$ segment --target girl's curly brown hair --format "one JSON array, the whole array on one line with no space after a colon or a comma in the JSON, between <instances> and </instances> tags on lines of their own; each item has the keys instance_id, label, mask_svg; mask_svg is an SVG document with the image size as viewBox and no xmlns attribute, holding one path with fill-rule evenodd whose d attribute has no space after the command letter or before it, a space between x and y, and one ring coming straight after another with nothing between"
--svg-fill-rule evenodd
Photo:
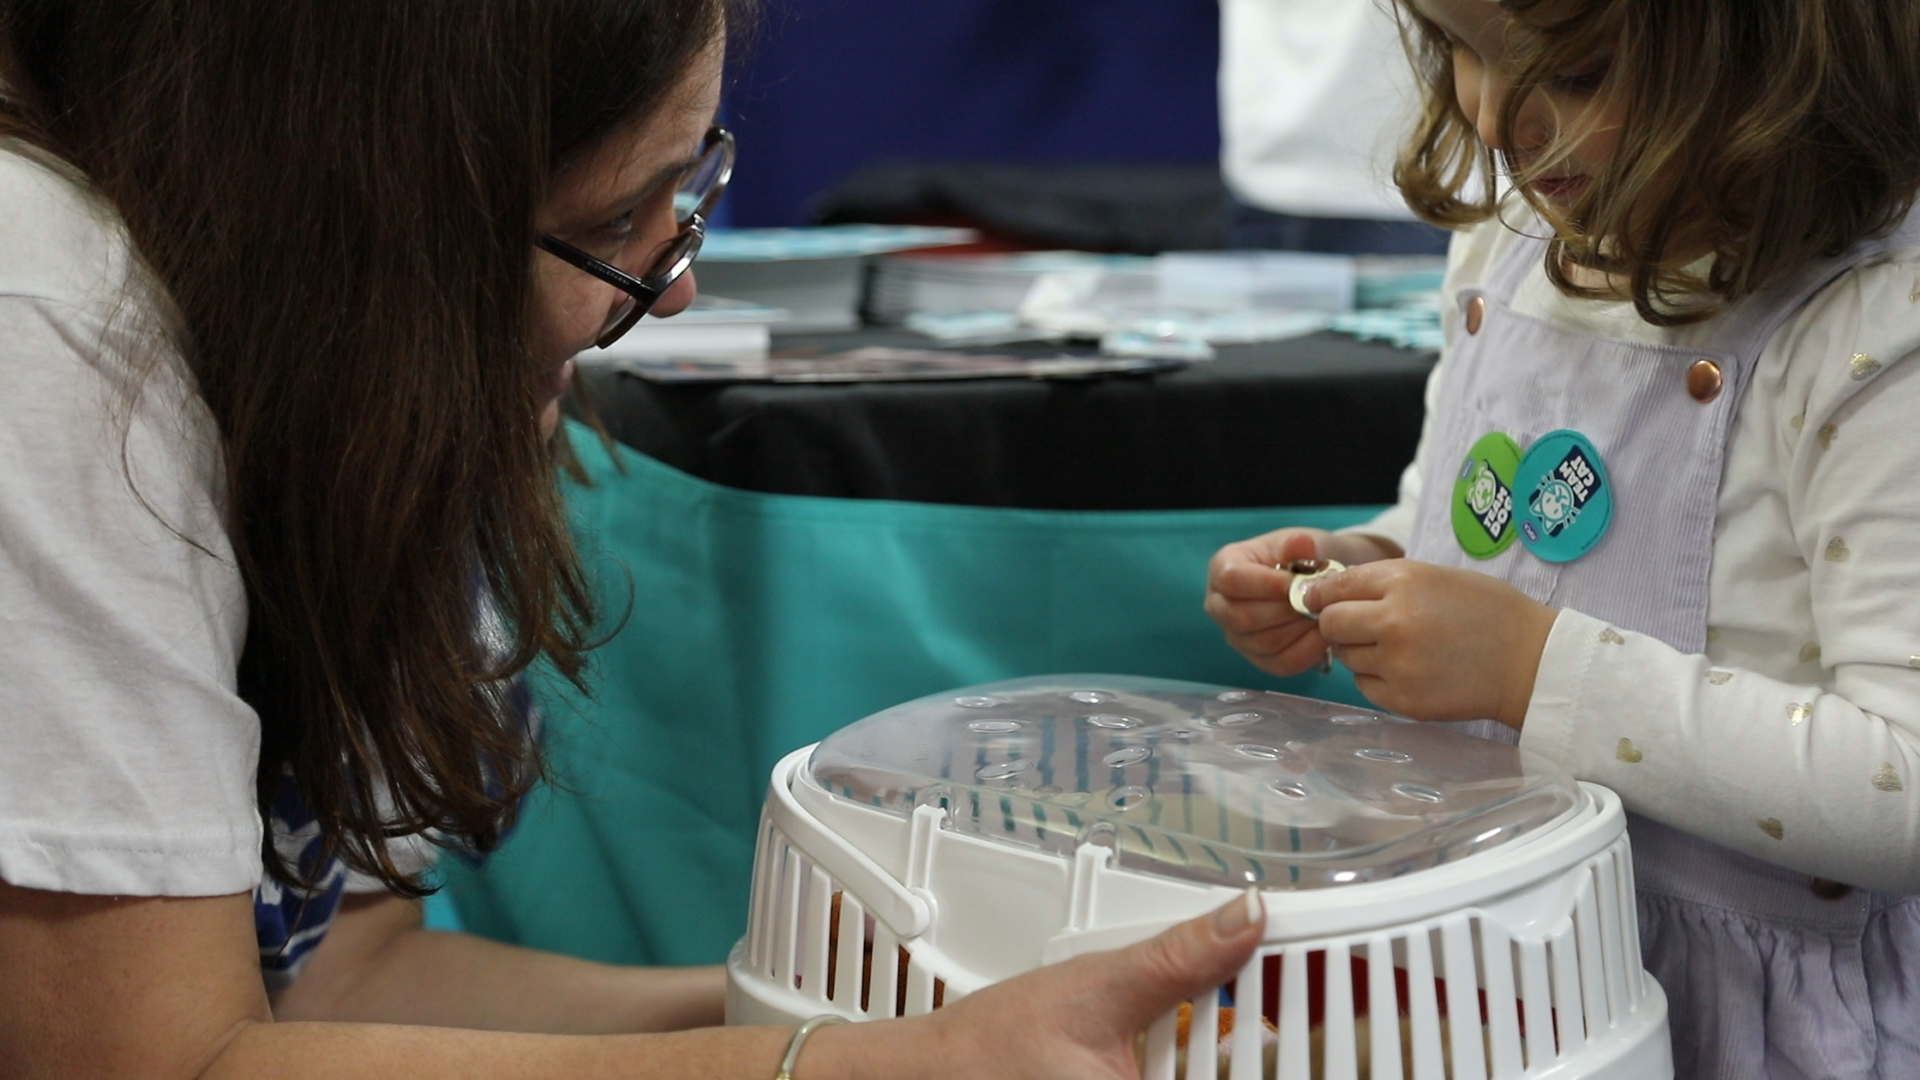
<instances>
[{"instance_id":1,"label":"girl's curly brown hair","mask_svg":"<svg viewBox=\"0 0 1920 1080\"><path fill-rule=\"evenodd\" d=\"M1648 323L1672 325L1705 319L1802 267L1897 225L1908 213L1920 184L1920 4L1909 0L1501 0L1515 76L1499 120L1504 146L1530 93L1610 59L1596 92L1625 119L1616 150L1575 204L1558 213L1529 191L1529 181L1554 169L1558 150L1584 133L1568 130L1512 178L1515 190L1555 231L1544 261L1547 275L1564 294L1582 297L1626 295ZM1482 144L1456 100L1450 40L1411 0L1392 0L1424 97L1421 113L1393 173L1411 209L1429 222L1456 229L1497 215L1503 162ZM1602 271L1624 287L1606 290L1576 283L1568 275L1574 265ZM1713 258L1704 276L1686 269L1708 254Z\"/></svg>"}]
</instances>

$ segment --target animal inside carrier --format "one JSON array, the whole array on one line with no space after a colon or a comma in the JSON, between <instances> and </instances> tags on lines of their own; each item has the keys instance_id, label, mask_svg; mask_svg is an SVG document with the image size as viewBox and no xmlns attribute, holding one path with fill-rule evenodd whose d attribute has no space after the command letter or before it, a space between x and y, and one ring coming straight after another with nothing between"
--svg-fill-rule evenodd
<instances>
[{"instance_id":1,"label":"animal inside carrier","mask_svg":"<svg viewBox=\"0 0 1920 1080\"><path fill-rule=\"evenodd\" d=\"M1142 1046L1147 1080L1668 1080L1672 1075L1664 994L1640 964L1631 861L1620 798L1520 748L1368 710L1281 694L1142 678L1066 675L1019 680L930 696L872 715L777 764L759 833L748 932L729 957L729 1022L794 1023L825 1012L859 1020L918 1014L1049 962L1132 943L1219 906L1250 885L1261 889L1268 914L1265 942L1232 983L1162 1016Z\"/></svg>"}]
</instances>

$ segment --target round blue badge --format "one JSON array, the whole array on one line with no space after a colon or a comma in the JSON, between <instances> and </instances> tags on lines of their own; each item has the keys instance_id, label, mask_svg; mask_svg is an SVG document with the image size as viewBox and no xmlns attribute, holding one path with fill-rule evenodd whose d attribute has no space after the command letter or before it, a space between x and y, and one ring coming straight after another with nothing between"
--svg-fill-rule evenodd
<instances>
[{"instance_id":1,"label":"round blue badge","mask_svg":"<svg viewBox=\"0 0 1920 1080\"><path fill-rule=\"evenodd\" d=\"M1518 514L1519 541L1539 559L1556 563L1568 562L1584 556L1600 541L1610 526L1613 507L1612 487L1600 454L1588 438L1572 430L1558 430L1542 436L1529 448L1515 473L1514 492L1525 501Z\"/></svg>"}]
</instances>

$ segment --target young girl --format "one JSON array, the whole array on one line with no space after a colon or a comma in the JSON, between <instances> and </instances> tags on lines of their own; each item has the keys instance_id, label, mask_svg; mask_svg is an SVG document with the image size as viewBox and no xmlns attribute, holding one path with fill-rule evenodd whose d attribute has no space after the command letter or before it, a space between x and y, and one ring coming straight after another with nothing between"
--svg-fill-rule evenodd
<instances>
[{"instance_id":1,"label":"young girl","mask_svg":"<svg viewBox=\"0 0 1920 1080\"><path fill-rule=\"evenodd\" d=\"M418 837L430 834L484 849L495 843L541 766L512 680L537 658L577 677L593 617L560 513L549 440L574 353L690 301L701 221L731 166L730 138L714 129L724 28L747 14L741 0L0 0L0 640L0 1077L768 1077L797 1051L800 1077L1131 1076L1135 1034L1153 1017L1237 971L1261 936L1258 901L1241 901L1138 947L1012 980L923 1018L801 1032L768 1028L619 1036L719 1022L721 972L615 969L420 929Z\"/></svg>"},{"instance_id":2,"label":"young girl","mask_svg":"<svg viewBox=\"0 0 1920 1080\"><path fill-rule=\"evenodd\" d=\"M1920 809L1920 359L1920 232L1906 218L1920 180L1920 7L1909 0L1686 0L1398 0L1426 92L1425 114L1396 171L1411 205L1430 220L1457 228L1444 304L1449 343L1430 386L1428 422L1397 506L1366 527L1336 536L1288 529L1224 548L1210 564L1208 607L1237 649L1271 672L1296 672L1332 650L1376 703L1425 720L1494 719L1576 774L1617 789L1631 811L1645 961L1668 995L1677 1077L1738 1080L1920 1076ZM1290 606L1287 564L1326 557L1354 567L1306 586L1303 617ZM1511 194L1496 200L1492 177L1510 177Z\"/></svg>"}]
</instances>

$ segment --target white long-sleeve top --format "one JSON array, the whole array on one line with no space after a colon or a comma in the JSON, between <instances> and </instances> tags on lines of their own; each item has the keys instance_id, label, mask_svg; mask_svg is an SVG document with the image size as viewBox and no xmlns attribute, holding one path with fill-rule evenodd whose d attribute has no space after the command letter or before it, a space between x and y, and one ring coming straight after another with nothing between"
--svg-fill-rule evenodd
<instances>
[{"instance_id":1,"label":"white long-sleeve top","mask_svg":"<svg viewBox=\"0 0 1920 1080\"><path fill-rule=\"evenodd\" d=\"M1709 591L1706 656L1683 654L1657 639L1612 628L1575 610L1561 611L1541 658L1520 744L1620 793L1630 809L1717 843L1802 872L1864 886L1920 893L1920 360L1920 249L1902 248L1852 270L1815 296L1765 347L1732 427L1719 499ZM1708 325L1662 328L1641 322L1629 302L1570 300L1535 269L1512 298L1516 312L1574 330L1685 347L1706 337ZM1457 290L1483 280L1518 237L1492 221L1455 238L1443 303L1451 342ZM1394 506L1361 530L1407 544L1431 449L1424 436ZM1430 412L1448 365L1445 352L1427 389Z\"/></svg>"}]
</instances>

